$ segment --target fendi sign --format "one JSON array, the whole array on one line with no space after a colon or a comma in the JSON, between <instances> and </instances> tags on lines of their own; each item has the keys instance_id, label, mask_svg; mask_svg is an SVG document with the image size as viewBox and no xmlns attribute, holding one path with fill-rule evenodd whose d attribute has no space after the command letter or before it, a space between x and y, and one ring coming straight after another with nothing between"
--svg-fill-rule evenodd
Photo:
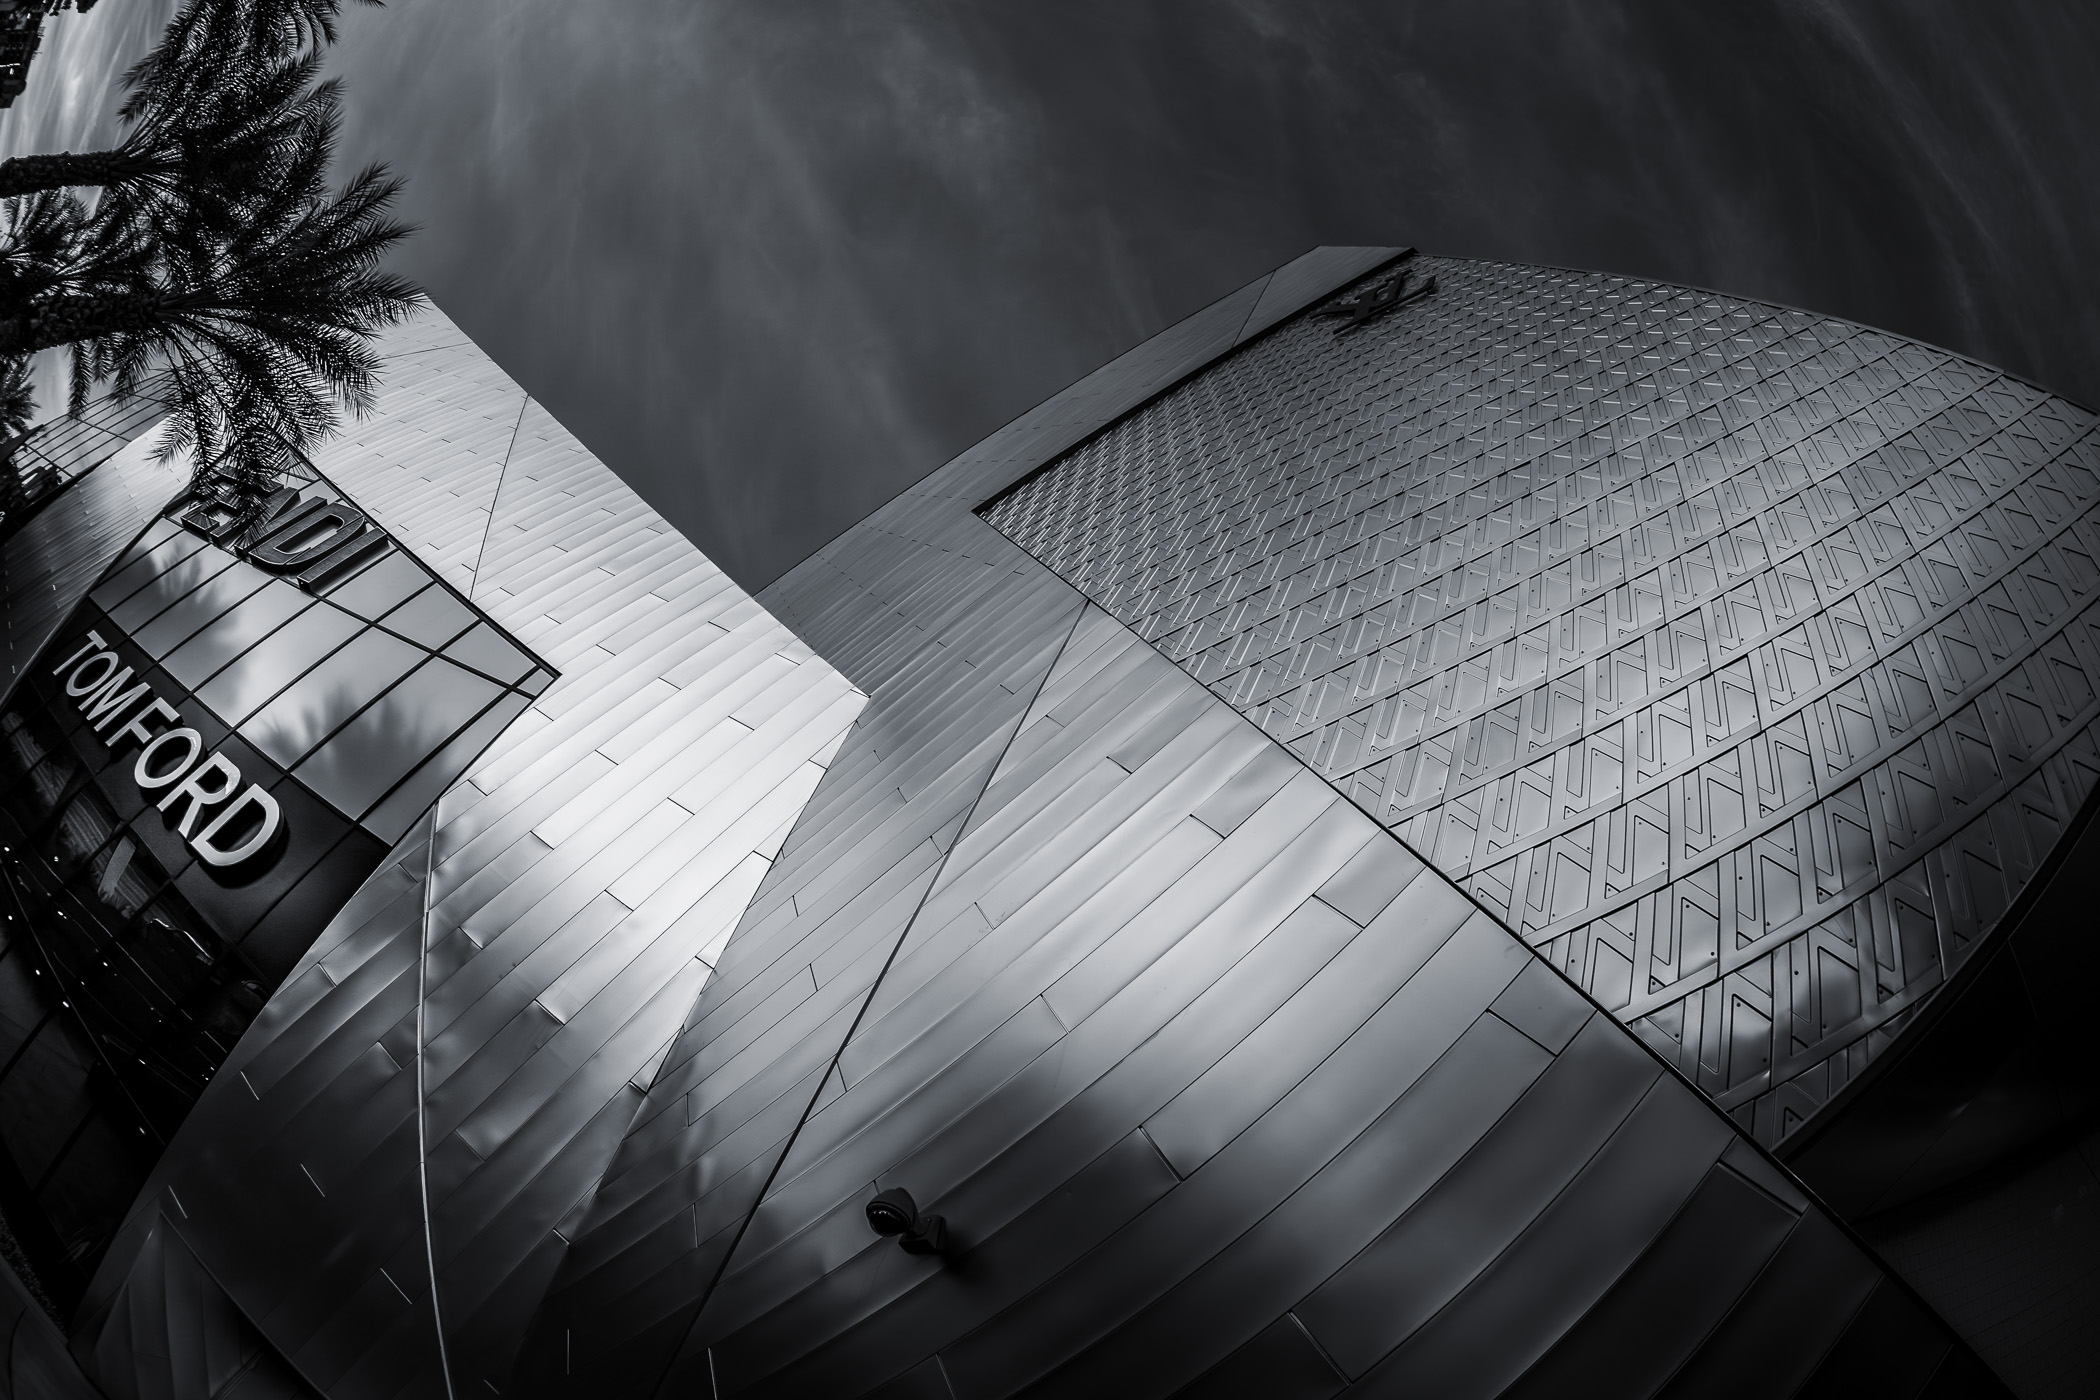
<instances>
[{"instance_id":1,"label":"fendi sign","mask_svg":"<svg viewBox=\"0 0 2100 1400\"><path fill-rule=\"evenodd\" d=\"M318 494L303 500L296 487L283 487L266 499L259 509L245 509L214 496L206 496L176 516L177 523L237 553L260 568L289 576L293 582L310 589L320 586L390 549L391 541L356 506Z\"/></svg>"},{"instance_id":2,"label":"fendi sign","mask_svg":"<svg viewBox=\"0 0 2100 1400\"><path fill-rule=\"evenodd\" d=\"M143 680L133 684L133 673L99 632L90 629L82 646L52 671L63 678L65 694L75 701L92 731L103 735L113 757L128 740L140 745L131 776L149 800L159 792L158 811L177 816L175 831L205 862L218 868L238 865L268 848L283 822L280 806L272 795L252 782L242 789L243 775L236 764L219 752L205 753L203 736Z\"/></svg>"}]
</instances>

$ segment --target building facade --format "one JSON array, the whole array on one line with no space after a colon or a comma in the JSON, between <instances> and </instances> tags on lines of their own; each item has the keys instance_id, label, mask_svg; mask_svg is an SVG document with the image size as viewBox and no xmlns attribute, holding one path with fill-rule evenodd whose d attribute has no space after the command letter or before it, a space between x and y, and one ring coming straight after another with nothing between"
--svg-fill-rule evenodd
<instances>
[{"instance_id":1,"label":"building facade","mask_svg":"<svg viewBox=\"0 0 2100 1400\"><path fill-rule=\"evenodd\" d=\"M258 513L235 514L154 462L141 419L64 458L6 525L6 629L0 1206L12 1231L15 1392L117 1396L1746 1394L2039 1395L2078 1364L2076 1327L2008 1332L1962 1267L1977 1207L2034 1218L2033 1162L2074 1171L2084 1083L2050 1049L2068 1022L2031 988L2084 953L2056 937L2095 772L2100 447L2087 412L1959 357L1828 318L1624 278L1360 249L1319 249L1163 332L961 455L755 597L721 574L435 312L395 337L382 406ZM2076 1264L2030 1248L2039 1287L2077 1290Z\"/></svg>"}]
</instances>

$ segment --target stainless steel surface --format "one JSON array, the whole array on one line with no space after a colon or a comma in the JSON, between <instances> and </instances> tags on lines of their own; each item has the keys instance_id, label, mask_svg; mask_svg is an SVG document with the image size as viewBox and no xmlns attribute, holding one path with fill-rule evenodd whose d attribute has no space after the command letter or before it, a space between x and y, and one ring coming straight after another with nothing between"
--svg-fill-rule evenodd
<instances>
[{"instance_id":1,"label":"stainless steel surface","mask_svg":"<svg viewBox=\"0 0 2100 1400\"><path fill-rule=\"evenodd\" d=\"M1424 257L1405 266L1440 290L1356 329L1309 317L1234 355L1098 436L988 509L991 521L1255 721L1495 912L1769 1143L1780 1140L1867 1064L1984 938L2090 790L2099 767L2100 446L2090 413L1973 362L1828 317L1621 277Z\"/></svg>"},{"instance_id":2,"label":"stainless steel surface","mask_svg":"<svg viewBox=\"0 0 2100 1400\"><path fill-rule=\"evenodd\" d=\"M168 1149L75 1324L76 1347L129 1364L141 1393L168 1382L132 1297L155 1235L183 1242L294 1371L330 1396L440 1394L504 1375L560 1250L557 1227L582 1208L720 948L863 701L862 696L703 559L434 313L402 334L379 414L316 458L315 466L420 559L561 673L544 691L474 630L454 642L457 658L537 695L310 947ZM408 728L464 723L497 688L432 660L415 669L348 664L305 672L313 703L278 700L287 755L345 717L358 713L295 771L354 813L398 775L380 771ZM342 591L379 629L359 634L431 647L473 621L443 595L413 592L397 563ZM368 709L355 706L397 669L406 678ZM275 723L268 705L249 724Z\"/></svg>"},{"instance_id":3,"label":"stainless steel surface","mask_svg":"<svg viewBox=\"0 0 2100 1400\"><path fill-rule=\"evenodd\" d=\"M72 1346L113 1395L192 1394L235 1356L329 1396L1497 1393L1610 1364L1624 1394L1689 1384L1783 1397L1805 1380L1906 1397L1972 1361L1933 1318L1696 1091L1544 965L1489 912L1241 714L972 513L978 505L1127 415L1130 423L1300 330L1292 315L1390 259L1396 249L1326 249L1277 271L1137 348L956 459L754 600L721 575L434 313L402 333L381 412L316 460L318 469L465 598L561 674L514 683L468 629L447 655L514 689L445 749L495 742L452 783L433 759L363 819L403 835L301 956L162 1155L73 1321ZM425 647L452 627L386 619L416 588L385 560L316 606ZM894 1185L948 1221L948 1255L909 1255L868 1228L865 1202ZM332 764L344 805L365 761L355 718L304 763ZM270 672L291 685L322 657Z\"/></svg>"},{"instance_id":4,"label":"stainless steel surface","mask_svg":"<svg viewBox=\"0 0 2100 1400\"><path fill-rule=\"evenodd\" d=\"M726 1394L1166 1394L1185 1384L1238 1393L1311 1393L1460 1373L1489 1389L1565 1344L1636 1353L1659 1375L1775 1302L1757 1281L1730 1289L1704 1314L1631 1322L1615 1283L1687 1258L1669 1227L1677 1208L1779 1181L1785 1230L1754 1211L1726 1213L1696 1267L1744 1282L1804 1240L1843 1237L1763 1159L1719 1160L1742 1146L1724 1120L1601 1017L1570 1041L1578 996L1532 977L1521 944L1290 759L1099 611L1075 615L1056 582L965 514L971 506L1233 345L1264 298L1268 278L1119 361L924 482L765 593L765 600L871 694L860 728L818 790L656 1081L546 1300L514 1383L536 1394ZM1347 1375L1290 1309L1346 1267L1417 1200L1393 1180L1414 1158L1420 1194L1465 1177L1471 1150L1551 1071L1580 1104L1628 1083L1628 1109L1587 1123L1599 1156L1542 1131L1511 1151L1558 1168L1567 1190L1484 1223L1535 1251L1516 1269L1478 1245L1436 1279L1453 1306ZM1826 1325L1763 1332L1762 1393L1786 1394L1820 1359L1880 1271L1856 1246L1840 1245L1828 1279L1804 1288ZM948 1265L910 1259L867 1231L864 1201L893 1184L945 1215L963 1251ZM1905 1303L1927 1370L1959 1351L1920 1308ZM1360 251L1316 258L1333 276L1298 281L1315 297L1380 260ZM1027 705L1021 720L968 692L996 676ZM1567 1285L1540 1311L1523 1288L1545 1264ZM1030 633L1055 643L1053 669L1041 676ZM1363 853L1382 846L1390 874L1367 874ZM1562 1051L1557 1054L1488 1008L1501 1007ZM1240 1071L1203 1077L1244 1045Z\"/></svg>"}]
</instances>

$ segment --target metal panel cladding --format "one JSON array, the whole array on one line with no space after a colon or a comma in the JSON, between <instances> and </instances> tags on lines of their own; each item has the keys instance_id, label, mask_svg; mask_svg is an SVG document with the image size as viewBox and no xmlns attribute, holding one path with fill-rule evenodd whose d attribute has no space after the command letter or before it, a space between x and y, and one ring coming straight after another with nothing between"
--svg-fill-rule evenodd
<instances>
[{"instance_id":1,"label":"metal panel cladding","mask_svg":"<svg viewBox=\"0 0 2100 1400\"><path fill-rule=\"evenodd\" d=\"M330 920L214 1076L139 1195L71 1322L70 1347L110 1397L266 1393L351 1397L798 1395L819 1396L1569 1394L1595 1384L1626 1394L1998 1394L1965 1346L1725 1116L1471 898L1259 727L972 512L984 501L1221 357L1253 357L1299 333L1293 314L1392 259L1396 249L1315 252L1198 312L991 436L753 599L724 578L441 318L429 315L394 339L382 408L315 465L463 597L558 673ZM947 1255L912 1254L868 1227L871 1197L902 1186L949 1222ZM1351 336L1420 310L1396 291Z\"/></svg>"},{"instance_id":2,"label":"metal panel cladding","mask_svg":"<svg viewBox=\"0 0 2100 1400\"><path fill-rule=\"evenodd\" d=\"M2100 449L2092 414L1983 365L1854 324L1737 298L1602 274L1423 256L1365 280L1353 298L1279 328L1125 418L987 507L986 518L1294 752L1468 891L1770 1143L1784 1137L1862 1069L1984 938L2095 784L2100 713Z\"/></svg>"},{"instance_id":3,"label":"metal panel cladding","mask_svg":"<svg viewBox=\"0 0 2100 1400\"><path fill-rule=\"evenodd\" d=\"M665 524L441 316L431 312L388 342L389 384L374 415L315 456L315 467L456 593L544 660L560 678L504 713L491 746L407 834L312 942L207 1089L154 1171L74 1320L74 1344L113 1395L180 1393L207 1386L212 1360L263 1344L308 1385L334 1397L446 1392L446 1376L501 1375L560 1248L563 1219L583 1206L663 1053L864 697ZM456 652L480 644L471 613L412 618L395 631ZM327 772L352 805L365 802L371 764L353 754ZM431 583L412 596L368 599L386 622L453 593ZM393 718L412 728L461 689L447 684Z\"/></svg>"},{"instance_id":4,"label":"metal panel cladding","mask_svg":"<svg viewBox=\"0 0 2100 1400\"><path fill-rule=\"evenodd\" d=\"M901 495L761 595L870 697L693 1008L587 1209L561 1227L566 1249L512 1375L478 1377L506 1395L927 1397L1579 1393L1714 1395L1996 1393L1967 1351L1717 1110L1447 880L1228 706L970 512L978 503L1276 321L1393 256L1391 250L1321 250L1211 305L1060 394ZM911 1253L869 1228L874 1197L901 1188L945 1219L950 1254Z\"/></svg>"}]
</instances>

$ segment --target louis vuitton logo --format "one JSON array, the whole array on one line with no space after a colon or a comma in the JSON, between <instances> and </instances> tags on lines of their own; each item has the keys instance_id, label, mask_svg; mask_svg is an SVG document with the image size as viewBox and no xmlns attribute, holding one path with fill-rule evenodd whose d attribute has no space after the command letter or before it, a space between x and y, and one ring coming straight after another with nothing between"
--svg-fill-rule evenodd
<instances>
[{"instance_id":1,"label":"louis vuitton logo","mask_svg":"<svg viewBox=\"0 0 2100 1400\"><path fill-rule=\"evenodd\" d=\"M1437 283L1433 275L1420 285L1409 288L1409 272L1402 270L1390 278L1353 296L1333 302L1316 313L1322 317L1342 319L1344 323L1336 331L1337 336L1357 329L1374 319L1425 297L1436 291Z\"/></svg>"}]
</instances>

